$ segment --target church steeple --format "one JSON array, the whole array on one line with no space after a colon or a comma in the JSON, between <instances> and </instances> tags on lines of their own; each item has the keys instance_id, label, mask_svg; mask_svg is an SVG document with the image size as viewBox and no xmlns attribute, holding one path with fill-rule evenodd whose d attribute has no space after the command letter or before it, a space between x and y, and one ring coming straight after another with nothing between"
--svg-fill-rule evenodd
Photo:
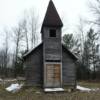
<instances>
[{"instance_id":1,"label":"church steeple","mask_svg":"<svg viewBox=\"0 0 100 100\"><path fill-rule=\"evenodd\" d=\"M44 26L51 27L62 27L63 25L63 24L56 9L52 1L53 0L50 0L49 3L46 13L42 26L41 31L42 34L43 28Z\"/></svg>"},{"instance_id":2,"label":"church steeple","mask_svg":"<svg viewBox=\"0 0 100 100\"><path fill-rule=\"evenodd\" d=\"M45 87L50 87L54 88L55 86L55 88L60 87L62 86L61 81L62 83L61 75L62 71L61 73L62 59L62 45L61 41L62 29L63 24L54 5L52 1L53 0L50 0L46 13L42 26L41 33L42 33L43 49L43 56L44 72L44 87L47 88Z\"/></svg>"}]
</instances>

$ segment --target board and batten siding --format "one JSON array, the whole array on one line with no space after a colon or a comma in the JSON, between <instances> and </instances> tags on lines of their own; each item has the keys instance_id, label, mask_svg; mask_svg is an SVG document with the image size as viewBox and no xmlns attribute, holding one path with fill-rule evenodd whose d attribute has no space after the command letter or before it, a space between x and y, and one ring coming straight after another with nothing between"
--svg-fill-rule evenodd
<instances>
[{"instance_id":1,"label":"board and batten siding","mask_svg":"<svg viewBox=\"0 0 100 100\"><path fill-rule=\"evenodd\" d=\"M26 81L27 85L38 86L36 85L41 86L43 86L44 76L43 77L44 73L43 68L44 68L43 63L43 44L41 44L41 45L37 47L34 51L31 51L33 52L29 54L24 60L24 65L25 73ZM62 85L64 86L68 85L69 86L73 86L73 88L76 84L76 63L75 65L76 60L73 58L71 54L69 54L69 53L62 45L62 70L61 68L62 72Z\"/></svg>"},{"instance_id":2,"label":"board and batten siding","mask_svg":"<svg viewBox=\"0 0 100 100\"><path fill-rule=\"evenodd\" d=\"M28 57L24 59L24 63L25 67L24 65L25 69L24 67L25 71L26 83L28 85L33 85L42 86L43 84L43 46L42 43L39 47L34 50L35 51L30 54L31 55L26 56Z\"/></svg>"},{"instance_id":3,"label":"board and batten siding","mask_svg":"<svg viewBox=\"0 0 100 100\"><path fill-rule=\"evenodd\" d=\"M74 61L73 57L71 57L69 53L68 53L64 47L62 47L62 80L63 86L66 85L71 86L75 86L76 84L76 68L75 59Z\"/></svg>"},{"instance_id":4,"label":"board and batten siding","mask_svg":"<svg viewBox=\"0 0 100 100\"><path fill-rule=\"evenodd\" d=\"M61 42L61 28L51 27L45 27L43 33L42 32L43 36L42 39L43 37L43 44L44 52L43 50L44 56L44 60L55 60L53 61L57 60L61 61L61 52L62 52L61 48L62 50L61 45L62 45ZM56 37L50 37L49 34L50 29L55 29L56 31Z\"/></svg>"}]
</instances>

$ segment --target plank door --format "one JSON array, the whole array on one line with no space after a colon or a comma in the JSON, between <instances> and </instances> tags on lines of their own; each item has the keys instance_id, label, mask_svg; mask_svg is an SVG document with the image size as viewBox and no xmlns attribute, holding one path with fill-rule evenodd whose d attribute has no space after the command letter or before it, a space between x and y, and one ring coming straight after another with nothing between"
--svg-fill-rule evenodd
<instances>
[{"instance_id":1,"label":"plank door","mask_svg":"<svg viewBox=\"0 0 100 100\"><path fill-rule=\"evenodd\" d=\"M59 64L46 64L46 75L45 73L46 77L46 87L61 87L61 65Z\"/></svg>"}]
</instances>

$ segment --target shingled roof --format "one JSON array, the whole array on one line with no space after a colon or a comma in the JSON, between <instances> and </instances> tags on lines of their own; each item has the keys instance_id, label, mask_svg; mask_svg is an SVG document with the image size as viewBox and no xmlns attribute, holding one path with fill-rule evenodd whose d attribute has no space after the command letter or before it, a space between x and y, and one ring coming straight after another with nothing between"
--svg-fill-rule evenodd
<instances>
[{"instance_id":1,"label":"shingled roof","mask_svg":"<svg viewBox=\"0 0 100 100\"><path fill-rule=\"evenodd\" d=\"M43 26L48 26L51 27L49 26L56 27L62 27L63 25L63 24L56 9L52 1L53 0L50 0L46 13L42 26L41 31L42 34Z\"/></svg>"}]
</instances>

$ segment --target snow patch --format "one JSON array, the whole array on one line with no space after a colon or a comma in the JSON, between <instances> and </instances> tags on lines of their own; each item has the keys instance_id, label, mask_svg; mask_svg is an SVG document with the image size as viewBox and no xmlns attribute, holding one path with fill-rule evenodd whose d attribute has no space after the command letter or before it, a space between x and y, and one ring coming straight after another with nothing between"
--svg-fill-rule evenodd
<instances>
[{"instance_id":1,"label":"snow patch","mask_svg":"<svg viewBox=\"0 0 100 100\"><path fill-rule=\"evenodd\" d=\"M77 85L76 89L84 92L86 92L84 91L88 92L92 90L89 88L87 88Z\"/></svg>"},{"instance_id":2,"label":"snow patch","mask_svg":"<svg viewBox=\"0 0 100 100\"><path fill-rule=\"evenodd\" d=\"M0 82L2 82L4 80L0 78Z\"/></svg>"},{"instance_id":3,"label":"snow patch","mask_svg":"<svg viewBox=\"0 0 100 100\"><path fill-rule=\"evenodd\" d=\"M100 89L98 88L92 89L84 87L78 85L77 84L76 89L81 91L83 92L87 92L94 91L92 92L100 91Z\"/></svg>"},{"instance_id":4,"label":"snow patch","mask_svg":"<svg viewBox=\"0 0 100 100\"><path fill-rule=\"evenodd\" d=\"M17 84L12 84L8 87L5 89L8 91L14 93L21 89L23 85L24 84L20 84L16 83Z\"/></svg>"},{"instance_id":5,"label":"snow patch","mask_svg":"<svg viewBox=\"0 0 100 100\"><path fill-rule=\"evenodd\" d=\"M62 88L45 88L44 91L47 92L53 92L60 91L64 91L64 89Z\"/></svg>"}]
</instances>

